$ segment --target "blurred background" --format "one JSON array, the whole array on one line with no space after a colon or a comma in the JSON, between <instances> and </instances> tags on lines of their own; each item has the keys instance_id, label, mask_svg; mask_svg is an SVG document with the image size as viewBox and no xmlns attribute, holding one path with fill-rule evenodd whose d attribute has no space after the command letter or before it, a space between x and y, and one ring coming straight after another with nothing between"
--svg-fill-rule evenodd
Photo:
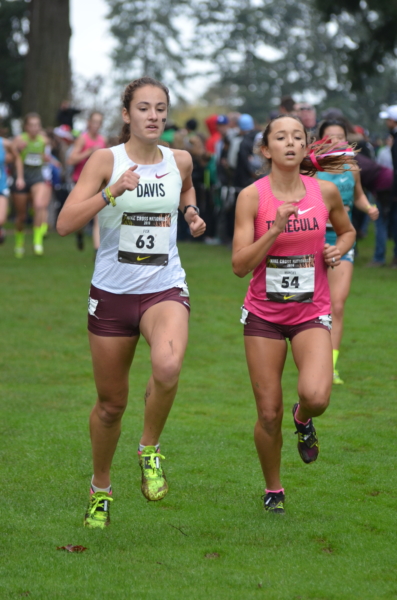
<instances>
[{"instance_id":1,"label":"blurred background","mask_svg":"<svg viewBox=\"0 0 397 600\"><path fill-rule=\"evenodd\" d=\"M296 102L308 102L316 107L318 116L328 106L340 108L349 120L371 130L374 135L383 131L378 115L381 106L397 103L397 4L388 0L276 0L206 0L200 1L151 0L0 0L0 110L3 126L10 127L13 120L30 111L39 112L44 127L57 125L57 112L62 101L68 100L88 113L94 109L104 111L107 134L116 128L116 114L109 114L109 107L118 107L122 84L145 73L159 79L171 88L174 120L188 116L204 117L215 112L227 113L232 110L250 114L260 122L266 121L270 111L278 106L282 96L293 95Z\"/></svg>"},{"instance_id":2,"label":"blurred background","mask_svg":"<svg viewBox=\"0 0 397 600\"><path fill-rule=\"evenodd\" d=\"M319 125L325 119L342 121L350 143L357 144L362 182L371 201L377 203L382 214L376 230L375 266L383 266L387 237L397 238L397 203L392 201L393 164L391 148L397 139L397 113L380 119L380 113L397 104L397 3L386 0L274 0L161 0L0 0L0 137L11 140L24 161L26 144L42 143L41 158L46 199L42 217L36 217L36 227L43 225L43 236L54 227L57 216L88 157L95 149L117 144L121 125L121 95L126 83L147 74L170 87L171 106L161 143L190 152L194 162L193 178L198 204L207 224L207 233L199 242L230 245L233 235L235 201L240 190L264 174L254 149L269 118L282 114L298 115L311 136L318 139ZM8 150L3 161L8 185L0 199L0 243L15 220L18 232L32 216L25 208L31 199L34 210L38 200L27 189L17 191L18 157ZM354 208L353 221L360 237L366 236L369 218ZM178 240L190 240L184 219L180 219ZM23 235L16 234L16 255L23 254ZM24 115L35 112L36 123L25 123ZM38 232L36 253L43 253L43 243ZM83 234L77 237L77 248L84 248ZM94 250L98 249L99 236L94 234ZM11 203L7 203L8 187L11 191ZM397 240L394 262L397 269Z\"/></svg>"}]
</instances>

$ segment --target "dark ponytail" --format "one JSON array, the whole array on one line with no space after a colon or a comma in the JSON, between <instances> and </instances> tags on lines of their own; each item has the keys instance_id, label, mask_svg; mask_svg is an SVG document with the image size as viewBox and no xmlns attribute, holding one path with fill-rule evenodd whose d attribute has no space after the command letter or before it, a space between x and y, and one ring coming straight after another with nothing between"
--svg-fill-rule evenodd
<instances>
[{"instance_id":1,"label":"dark ponytail","mask_svg":"<svg viewBox=\"0 0 397 600\"><path fill-rule=\"evenodd\" d=\"M128 84L124 91L122 98L123 107L128 111L135 92L138 89L147 86L151 86L160 88L164 92L166 96L167 102L167 108L170 104L170 97L168 88L163 84L155 79L148 77L142 77L135 80ZM130 126L128 123L124 123L121 131L119 139L119 143L126 143L130 138Z\"/></svg>"},{"instance_id":2,"label":"dark ponytail","mask_svg":"<svg viewBox=\"0 0 397 600\"><path fill-rule=\"evenodd\" d=\"M130 136L130 124L128 123L124 123L119 137L119 144L124 144L129 140Z\"/></svg>"},{"instance_id":3,"label":"dark ponytail","mask_svg":"<svg viewBox=\"0 0 397 600\"><path fill-rule=\"evenodd\" d=\"M323 139L319 141L308 144L308 134L302 122L298 117L291 115L280 115L269 121L265 129L259 147L268 147L268 140L272 125L274 121L283 118L293 118L301 124L306 138L308 153L301 162L300 171L303 175L314 176L318 171L339 172L344 170L344 165L349 165L351 170L358 170L359 168L354 157L357 153L354 147L345 142L333 142L329 139ZM268 160L269 165L271 166L271 160Z\"/></svg>"}]
</instances>

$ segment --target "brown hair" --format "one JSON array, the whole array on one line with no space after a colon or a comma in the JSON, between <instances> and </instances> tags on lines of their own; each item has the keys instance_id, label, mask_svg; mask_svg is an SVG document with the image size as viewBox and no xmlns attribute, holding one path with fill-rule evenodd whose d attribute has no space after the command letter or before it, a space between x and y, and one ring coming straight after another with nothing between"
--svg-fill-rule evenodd
<instances>
[{"instance_id":1,"label":"brown hair","mask_svg":"<svg viewBox=\"0 0 397 600\"><path fill-rule=\"evenodd\" d=\"M342 147L340 142L333 142L328 139L321 140L317 142L309 144L308 133L299 117L288 115L280 115L269 121L265 129L260 143L259 148L268 146L269 136L274 121L283 118L291 118L299 122L304 132L309 151L300 164L300 172L305 175L313 176L319 171L338 172L345 169L344 165L349 165L351 170L358 170L358 166L354 157L343 154L337 155L328 153L340 146L342 151L347 149L348 143L345 144L346 148ZM268 161L271 166L271 160L268 160ZM350 150L354 149L350 146Z\"/></svg>"},{"instance_id":2,"label":"brown hair","mask_svg":"<svg viewBox=\"0 0 397 600\"><path fill-rule=\"evenodd\" d=\"M23 128L24 130L29 120L35 118L40 120L40 124L41 122L41 118L39 114L35 112L30 112L26 114L23 119Z\"/></svg>"},{"instance_id":3,"label":"brown hair","mask_svg":"<svg viewBox=\"0 0 397 600\"><path fill-rule=\"evenodd\" d=\"M94 115L98 115L103 119L104 116L102 112L98 110L94 110L90 112L88 119L88 121L90 121Z\"/></svg>"},{"instance_id":4,"label":"brown hair","mask_svg":"<svg viewBox=\"0 0 397 600\"><path fill-rule=\"evenodd\" d=\"M124 91L122 98L123 106L128 112L132 100L136 90L146 86L151 86L160 88L165 94L167 99L167 107L170 103L169 89L163 84L155 79L146 76L135 80L128 84ZM129 140L130 136L130 125L124 122L119 139L119 143L125 143Z\"/></svg>"}]
</instances>

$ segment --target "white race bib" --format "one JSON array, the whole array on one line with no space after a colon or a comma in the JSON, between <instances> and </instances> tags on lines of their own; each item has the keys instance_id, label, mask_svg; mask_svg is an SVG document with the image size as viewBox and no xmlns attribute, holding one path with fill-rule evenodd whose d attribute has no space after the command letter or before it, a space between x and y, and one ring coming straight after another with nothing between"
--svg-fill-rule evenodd
<instances>
[{"instance_id":1,"label":"white race bib","mask_svg":"<svg viewBox=\"0 0 397 600\"><path fill-rule=\"evenodd\" d=\"M164 266L168 264L171 220L171 213L162 214L158 213L123 213L120 234L118 258L118 262L133 264L143 266Z\"/></svg>"},{"instance_id":2,"label":"white race bib","mask_svg":"<svg viewBox=\"0 0 397 600\"><path fill-rule=\"evenodd\" d=\"M315 257L311 253L310 255L292 256L267 256L266 261L266 293L267 299L276 302L285 303L290 302L309 303L313 301L315 280Z\"/></svg>"},{"instance_id":3,"label":"white race bib","mask_svg":"<svg viewBox=\"0 0 397 600\"><path fill-rule=\"evenodd\" d=\"M25 158L24 163L27 166L38 167L42 166L43 162L43 159L41 154L32 153L28 153Z\"/></svg>"}]
</instances>

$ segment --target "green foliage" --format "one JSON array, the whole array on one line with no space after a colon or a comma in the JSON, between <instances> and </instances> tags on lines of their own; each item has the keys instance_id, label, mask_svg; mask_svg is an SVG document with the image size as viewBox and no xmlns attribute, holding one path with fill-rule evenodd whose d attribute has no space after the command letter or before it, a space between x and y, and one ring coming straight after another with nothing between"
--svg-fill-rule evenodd
<instances>
[{"instance_id":1,"label":"green foliage","mask_svg":"<svg viewBox=\"0 0 397 600\"><path fill-rule=\"evenodd\" d=\"M107 0L110 8L108 16L111 25L110 29L117 41L117 45L113 55L115 64L124 81L133 78L143 76L150 76L169 84L173 83L184 76L184 60L181 30L176 24L176 20L185 3L177 0L131 0L127 2L123 0Z\"/></svg>"},{"instance_id":2,"label":"green foliage","mask_svg":"<svg viewBox=\"0 0 397 600\"><path fill-rule=\"evenodd\" d=\"M31 236L27 237L27 252L23 261L14 259L11 236L0 249L2 316L2 343L0 347L0 410L2 493L0 564L0 597L5 600L28 598L44 600L149 599L234 600L391 600L397 597L395 566L395 515L397 482L395 465L396 385L395 302L395 272L388 268L369 270L363 266L371 256L374 235L359 243L360 253L345 314L346 327L338 368L347 384L333 391L330 407L316 423L321 445L320 457L314 465L304 465L298 457L290 408L296 397L297 373L289 352L283 378L285 412L282 480L286 490L286 516L264 514L262 506L263 481L251 434L256 416L244 355L239 310L249 281L232 275L228 248L182 243L181 253L191 293L192 305L189 345L176 401L161 440L170 491L164 502L147 503L141 495L136 449L142 426L143 394L150 367L149 352L144 340L140 340L131 372L129 405L123 420L123 430L114 460L112 522L107 531L86 531L82 526L92 468L87 420L95 395L86 329L87 292L93 268L92 249L76 252L73 236L61 239L50 233L43 259L31 255ZM89 548L82 554L70 554L55 549L68 543Z\"/></svg>"},{"instance_id":3,"label":"green foliage","mask_svg":"<svg viewBox=\"0 0 397 600\"><path fill-rule=\"evenodd\" d=\"M23 85L24 67L25 57L27 49L27 42L26 38L29 27L29 3L24 0L0 0L0 102L5 103L10 109L11 115L16 116L20 116L21 112L21 100Z\"/></svg>"},{"instance_id":4,"label":"green foliage","mask_svg":"<svg viewBox=\"0 0 397 600\"><path fill-rule=\"evenodd\" d=\"M349 78L352 83L353 88L361 90L365 88L367 75L372 75L377 72L383 72L383 66L393 59L394 67L397 48L397 3L389 0L315 0L315 6L326 19L337 25L340 43L348 55ZM346 44L346 33L353 43Z\"/></svg>"},{"instance_id":5,"label":"green foliage","mask_svg":"<svg viewBox=\"0 0 397 600\"><path fill-rule=\"evenodd\" d=\"M218 90L229 89L229 96L225 98L225 104L232 106L235 102L242 111L251 113L261 122L267 118L269 110L277 105L281 96L285 94L310 94L324 105L343 104L347 116L367 126L376 119L380 104L393 100L397 82L396 64L390 59L374 73L355 71L354 78L349 70L349 48L354 44L353 39L360 35L362 28L350 20L342 19L332 28L312 0L298 3L293 0L280 0L276 2L247 0L237 3L233 0L204 0L197 12L196 47L200 48L198 41L204 38L212 49L209 57L221 77L210 92L212 101ZM364 88L365 94L358 97L355 85L359 76Z\"/></svg>"}]
</instances>

